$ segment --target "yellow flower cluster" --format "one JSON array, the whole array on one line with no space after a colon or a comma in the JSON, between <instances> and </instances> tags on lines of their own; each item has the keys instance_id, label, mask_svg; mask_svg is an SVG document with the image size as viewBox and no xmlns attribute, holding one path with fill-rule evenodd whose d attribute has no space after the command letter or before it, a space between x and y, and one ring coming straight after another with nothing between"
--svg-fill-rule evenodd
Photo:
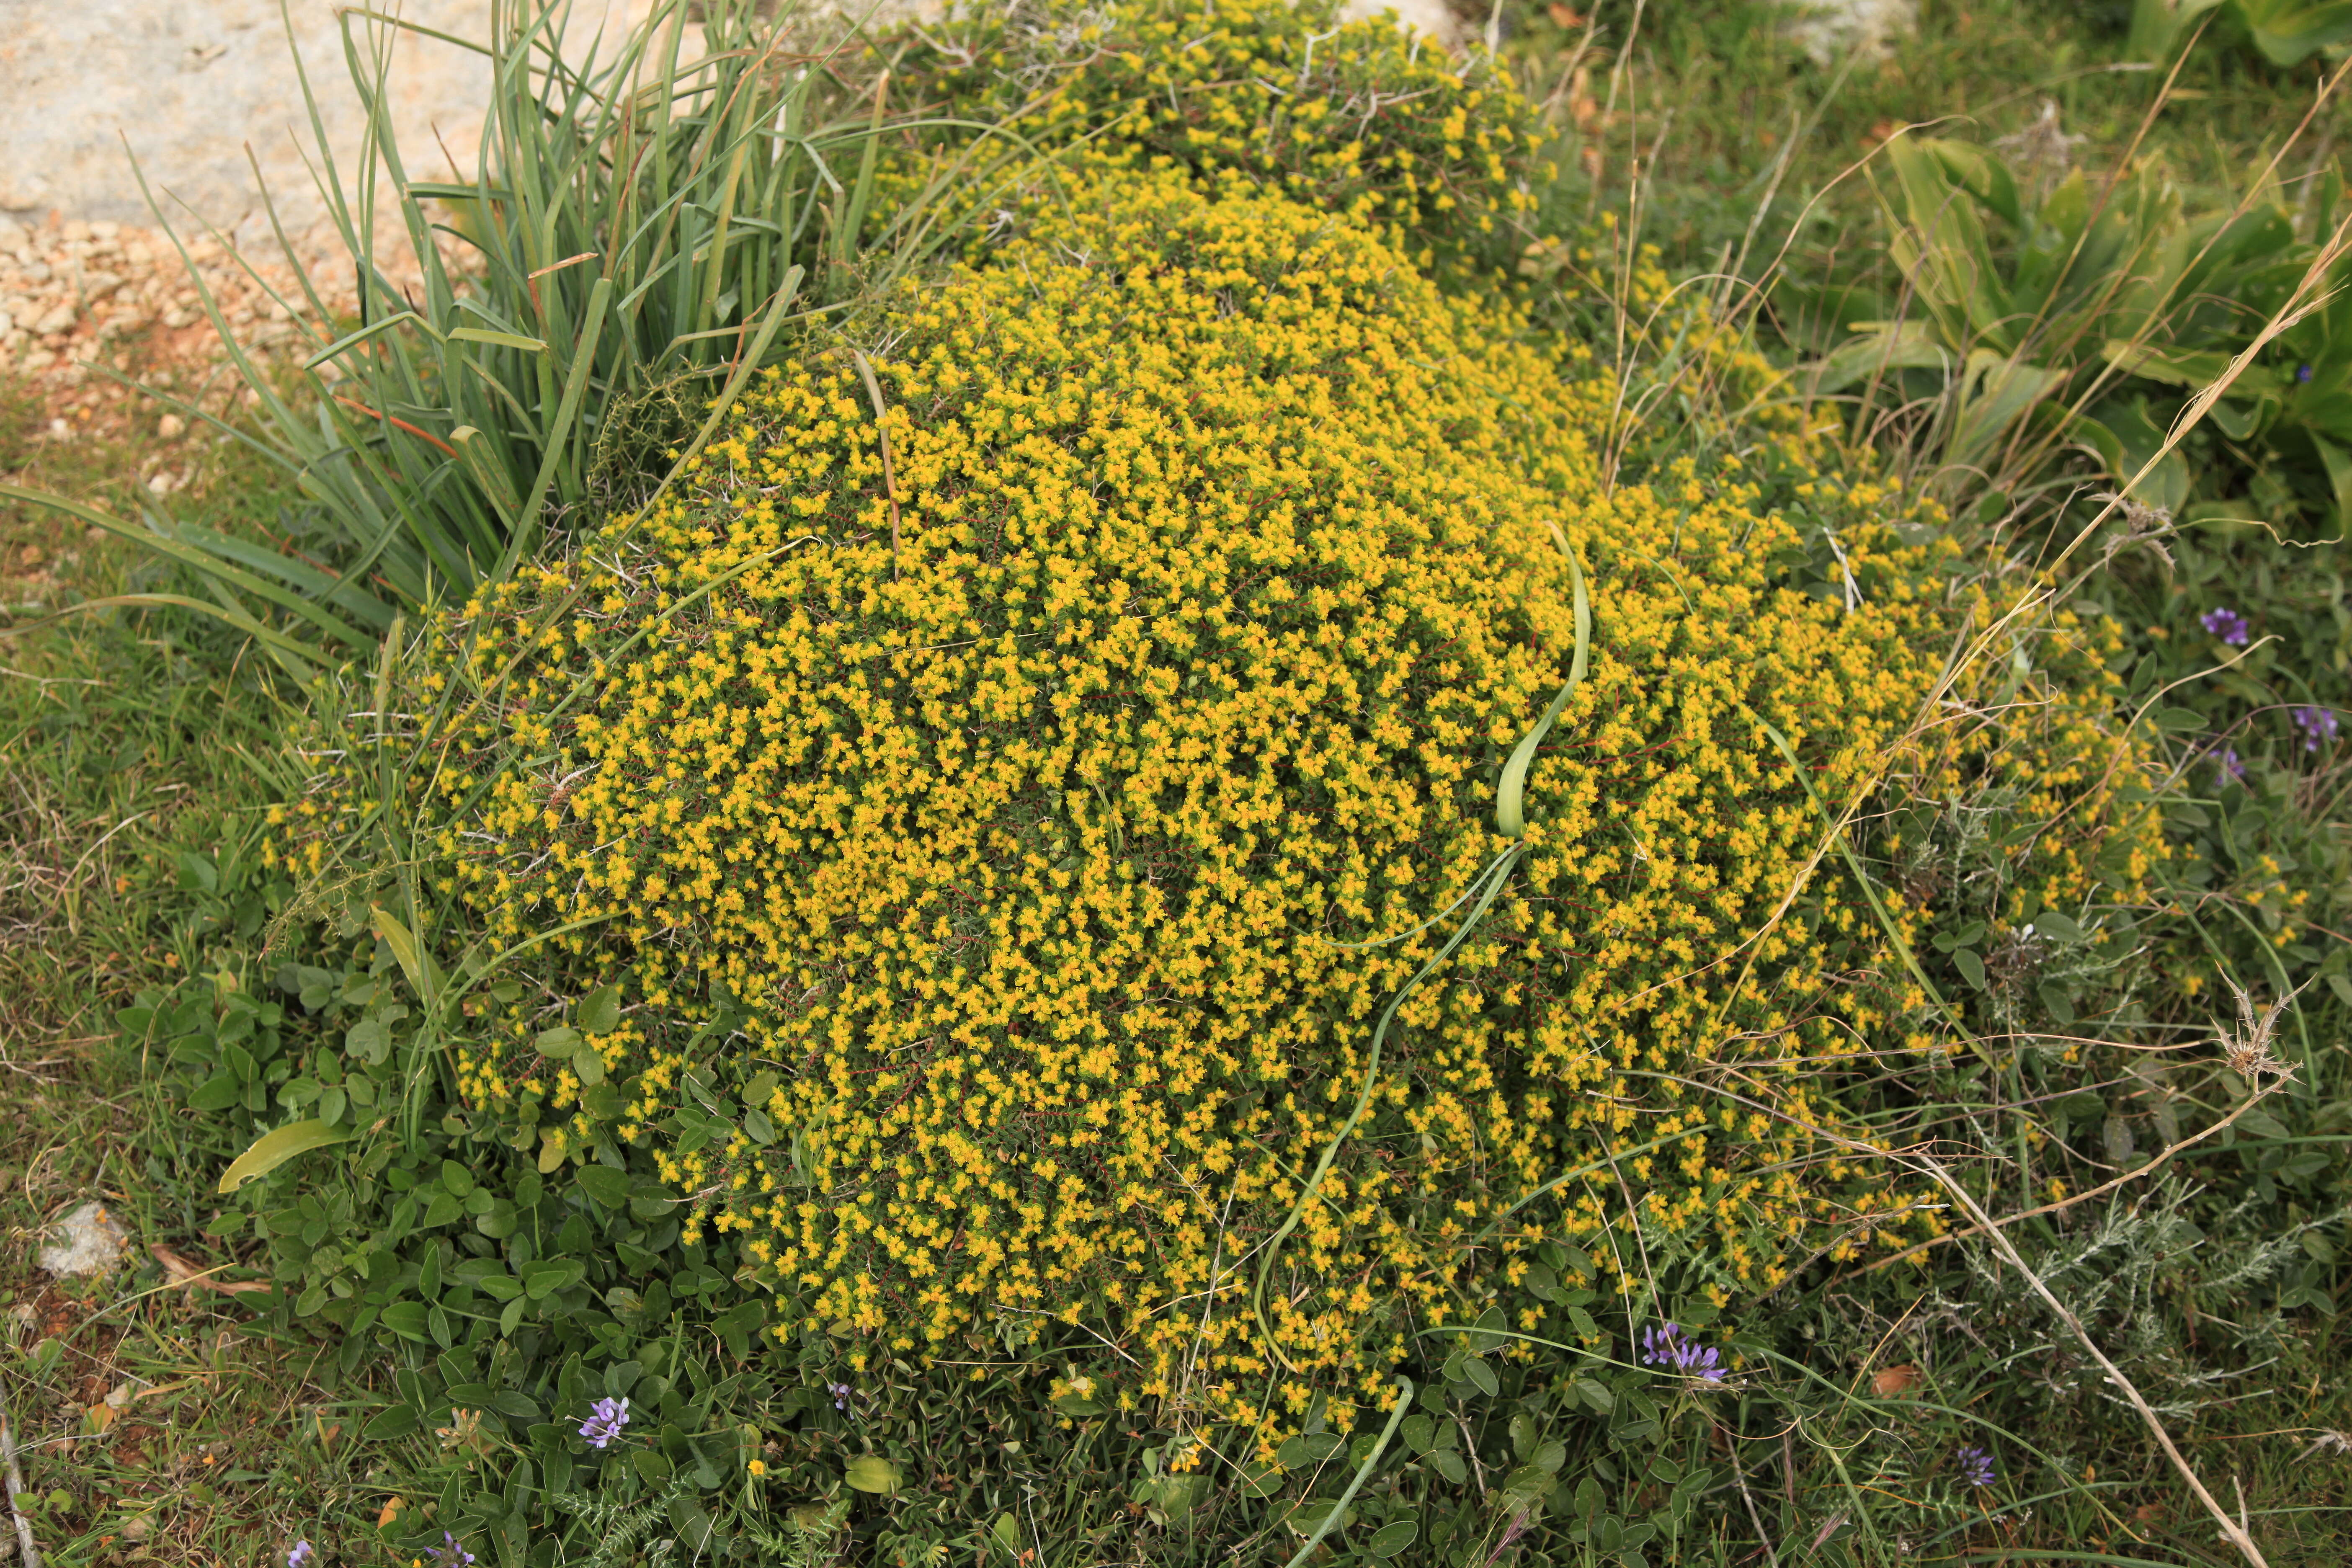
<instances>
[{"instance_id":1,"label":"yellow flower cluster","mask_svg":"<svg viewBox=\"0 0 2352 1568\"><path fill-rule=\"evenodd\" d=\"M1466 1319L1522 1278L1537 1237L1576 1241L1601 1288L1623 1288L1670 1237L1720 1300L1839 1234L1914 1241L1931 1220L1855 1163L1825 1164L1841 1075L1878 1049L1947 1044L1761 720L1787 735L1833 812L1878 784L1894 757L1948 784L2039 758L1915 722L1950 643L1920 557L1858 515L1906 503L1822 482L1816 509L1848 508L1841 560L1867 592L1852 606L1782 581L1807 544L1732 469L1603 489L1596 445L1620 400L1588 349L1545 344L1492 304L1450 300L1366 228L1257 192L1131 174L1068 192L981 268L899 300L874 361L881 422L845 350L762 376L677 492L446 620L428 687L462 692L435 796L442 882L499 942L547 942L582 987L616 978L631 1005L621 1030L591 1041L616 1090L550 1146L578 1151L595 1129L640 1143L770 1285L871 1342L921 1352L1059 1317L1120 1342L1147 1371L1123 1398L1193 1388L1240 1417L1344 1383L1368 1389L1403 1350L1405 1321ZM1593 585L1591 668L1529 774L1528 854L1486 921L1399 1015L1360 1124L1286 1244L1257 1328L1249 1262L1356 1101L1379 1009L1461 918L1442 916L1504 844L1492 822L1500 763L1563 680L1573 645L1568 550ZM464 1093L488 1112L579 1104L578 1084L533 1053L520 1016L460 1055ZM2095 790L2050 784L2053 813L2090 812L2032 854L2095 855ZM690 1071L730 1132L672 1142ZM2114 745L2085 727L2078 769L2105 767Z\"/></svg>"},{"instance_id":2,"label":"yellow flower cluster","mask_svg":"<svg viewBox=\"0 0 2352 1568\"><path fill-rule=\"evenodd\" d=\"M1533 205L1525 175L1536 152L1536 123L1508 77L1478 59L1458 60L1384 18L1340 19L1335 0L1117 0L1066 27L1044 29L1018 6L982 7L943 50L923 38L896 62L910 90L1045 147L1086 137L1097 151L1133 150L1197 173L1239 174L1267 192L1376 225L1411 255L1476 247ZM903 177L927 178L928 165Z\"/></svg>"}]
</instances>

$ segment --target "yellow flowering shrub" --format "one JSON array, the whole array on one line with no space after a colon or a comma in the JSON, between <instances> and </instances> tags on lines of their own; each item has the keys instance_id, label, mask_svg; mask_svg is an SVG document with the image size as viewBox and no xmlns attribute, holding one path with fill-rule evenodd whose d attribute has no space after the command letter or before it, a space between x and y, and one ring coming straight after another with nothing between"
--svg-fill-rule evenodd
<instances>
[{"instance_id":1,"label":"yellow flowering shrub","mask_svg":"<svg viewBox=\"0 0 2352 1568\"><path fill-rule=\"evenodd\" d=\"M892 58L904 90L1045 148L1086 138L1097 152L1132 151L1202 175L1241 175L1269 193L1339 213L1379 228L1412 257L1484 249L1534 204L1527 175L1536 160L1539 127L1508 76L1478 54L1457 58L1382 18L1341 19L1335 0L1117 0L1094 11L1045 16L1024 4L981 4L939 27L892 41Z\"/></svg>"},{"instance_id":2,"label":"yellow flowering shrub","mask_svg":"<svg viewBox=\"0 0 2352 1568\"><path fill-rule=\"evenodd\" d=\"M2053 831L2023 848L2067 897L2096 868L2127 761L2082 704L2039 709L2041 728L1915 724L1948 655L1954 621L1926 552L1869 519L1915 510L1900 494L1822 479L1807 503L1838 526L1842 593L1803 593L1789 573L1815 542L1756 508L1738 466L1604 489L1595 446L1619 399L1592 352L1442 293L1366 227L1230 181L1214 195L1170 172L1109 175L1037 207L984 266L898 300L871 356L883 422L845 349L764 374L677 490L444 620L417 697L449 712L425 840L439 886L499 947L538 942L557 1001L513 1001L457 1052L461 1099L538 1133L544 1168L635 1145L760 1281L866 1346L958 1358L975 1332L1027 1340L1051 1316L1117 1341L1142 1369L1123 1400L1191 1388L1231 1415L1304 1410L1316 1388L1376 1391L1415 1322L1538 1310L1521 1294L1539 1237L1573 1244L1570 1277L1617 1289L1657 1267L1722 1301L1821 1247L1916 1241L1935 1216L1816 1136L1875 1053L1950 1046L1823 826L1900 764L1918 789L1971 790L2074 748L2044 787ZM1492 815L1500 761L1563 681L1572 649L1569 550L1592 587L1591 667L1529 774L1528 850L1505 897L1399 1016L1359 1127L1286 1244L1265 1302L1270 1345L1247 1302L1254 1249L1287 1215L1362 1085L1377 1012L1453 929L1446 910L1502 846ZM562 999L610 982L626 1006L568 1063L535 1048ZM1820 805L1761 733L1761 720L1798 748Z\"/></svg>"}]
</instances>

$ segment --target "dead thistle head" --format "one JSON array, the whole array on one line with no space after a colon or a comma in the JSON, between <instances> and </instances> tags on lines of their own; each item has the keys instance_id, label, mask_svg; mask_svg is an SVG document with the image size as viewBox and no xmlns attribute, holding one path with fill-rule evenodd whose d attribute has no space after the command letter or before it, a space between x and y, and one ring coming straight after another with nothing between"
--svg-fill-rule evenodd
<instances>
[{"instance_id":1,"label":"dead thistle head","mask_svg":"<svg viewBox=\"0 0 2352 1568\"><path fill-rule=\"evenodd\" d=\"M2272 1052L2272 1042L2279 1018L2296 995L2294 992L2274 1001L2258 1016L2249 994L2225 976L2223 981L2237 1003L2239 1018L2237 1030L2221 1027L2218 1031L2229 1068L2251 1084L2259 1085L2261 1073L2286 1078L2294 1071L2293 1064L2279 1060Z\"/></svg>"},{"instance_id":2,"label":"dead thistle head","mask_svg":"<svg viewBox=\"0 0 2352 1568\"><path fill-rule=\"evenodd\" d=\"M2093 499L2116 507L2120 516L2121 527L2109 534L2103 546L2102 566L2110 565L2123 552L2135 547L2146 548L2164 562L2168 569L2174 565L2174 558L2163 541L2175 531L2174 519L2168 509L2149 505L2126 496L2100 491Z\"/></svg>"},{"instance_id":3,"label":"dead thistle head","mask_svg":"<svg viewBox=\"0 0 2352 1568\"><path fill-rule=\"evenodd\" d=\"M2053 99L2043 98L2037 119L2022 130L1997 140L1992 146L2037 177L2047 178L2063 173L2070 166L2074 149L2087 140L2087 136L2065 132L2061 126L2059 107Z\"/></svg>"}]
</instances>

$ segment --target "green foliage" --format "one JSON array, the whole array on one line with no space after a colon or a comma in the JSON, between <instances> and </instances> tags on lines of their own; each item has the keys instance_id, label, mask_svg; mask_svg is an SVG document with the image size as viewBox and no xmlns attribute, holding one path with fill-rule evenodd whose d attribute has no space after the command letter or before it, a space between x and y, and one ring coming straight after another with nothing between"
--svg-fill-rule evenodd
<instances>
[{"instance_id":1,"label":"green foliage","mask_svg":"<svg viewBox=\"0 0 2352 1568\"><path fill-rule=\"evenodd\" d=\"M1969 143L1902 136L1888 145L1894 253L1916 309L1898 321L1864 322L1812 369L1822 393L1856 392L1859 423L1927 424L1910 437L1931 456L1946 483L1997 498L2048 481L2073 447L2088 447L2111 481L2147 504L2184 517L2251 513L2291 531L2345 531L2352 490L2352 309L2338 292L2352 271L2340 247L2299 237L2288 211L2268 201L2192 218L2160 170L2145 167L2107 185L2074 170L2040 198L1999 156ZM2194 394L2227 383L2202 425L2168 451L2165 438ZM2312 234L2331 232L2342 185L2332 174L2320 183L2306 220Z\"/></svg>"},{"instance_id":2,"label":"green foliage","mask_svg":"<svg viewBox=\"0 0 2352 1568\"><path fill-rule=\"evenodd\" d=\"M2315 54L2336 55L2352 42L2352 4L2345 0L2134 0L2128 46L2145 59L2168 60L2185 39L2200 35L2215 40L2248 44L2274 66L2297 66Z\"/></svg>"}]
</instances>

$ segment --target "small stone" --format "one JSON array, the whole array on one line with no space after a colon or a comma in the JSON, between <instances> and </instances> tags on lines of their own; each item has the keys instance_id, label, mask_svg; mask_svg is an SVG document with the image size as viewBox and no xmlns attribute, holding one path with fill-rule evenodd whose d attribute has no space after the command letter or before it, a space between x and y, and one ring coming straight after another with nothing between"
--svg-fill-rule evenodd
<instances>
[{"instance_id":1,"label":"small stone","mask_svg":"<svg viewBox=\"0 0 2352 1568\"><path fill-rule=\"evenodd\" d=\"M189 310L175 305L163 311L160 319L163 325L169 329L177 330L190 325L197 317Z\"/></svg>"},{"instance_id":2,"label":"small stone","mask_svg":"<svg viewBox=\"0 0 2352 1568\"><path fill-rule=\"evenodd\" d=\"M124 280L119 274L105 270L92 270L82 274L80 279L81 291L89 301L94 302L103 299L121 288Z\"/></svg>"},{"instance_id":3,"label":"small stone","mask_svg":"<svg viewBox=\"0 0 2352 1568\"><path fill-rule=\"evenodd\" d=\"M62 238L68 242L85 242L90 238L93 231L89 223L79 219L66 221L61 229Z\"/></svg>"},{"instance_id":4,"label":"small stone","mask_svg":"<svg viewBox=\"0 0 2352 1568\"><path fill-rule=\"evenodd\" d=\"M15 325L12 315L6 310L0 310L0 339L4 339L13 332Z\"/></svg>"},{"instance_id":5,"label":"small stone","mask_svg":"<svg viewBox=\"0 0 2352 1568\"><path fill-rule=\"evenodd\" d=\"M70 302L53 307L33 323L31 330L39 335L47 336L64 332L71 329L77 318L77 310Z\"/></svg>"},{"instance_id":6,"label":"small stone","mask_svg":"<svg viewBox=\"0 0 2352 1568\"><path fill-rule=\"evenodd\" d=\"M0 251L12 252L26 243L28 237L23 226L5 215L0 215Z\"/></svg>"},{"instance_id":7,"label":"small stone","mask_svg":"<svg viewBox=\"0 0 2352 1568\"><path fill-rule=\"evenodd\" d=\"M46 262L33 260L25 263L22 269L25 281L29 284L37 284L48 281L53 275L53 270Z\"/></svg>"},{"instance_id":8,"label":"small stone","mask_svg":"<svg viewBox=\"0 0 2352 1568\"><path fill-rule=\"evenodd\" d=\"M91 1201L72 1211L52 1229L54 1240L37 1256L38 1267L58 1278L76 1278L102 1275L110 1272L119 1263L128 1245L128 1236L101 1202Z\"/></svg>"},{"instance_id":9,"label":"small stone","mask_svg":"<svg viewBox=\"0 0 2352 1568\"><path fill-rule=\"evenodd\" d=\"M160 438L166 440L176 439L185 433L186 426L184 419L175 414L167 413L158 420L157 433Z\"/></svg>"},{"instance_id":10,"label":"small stone","mask_svg":"<svg viewBox=\"0 0 2352 1568\"><path fill-rule=\"evenodd\" d=\"M89 236L95 239L111 241L120 235L121 227L120 223L110 220L98 220L88 225Z\"/></svg>"},{"instance_id":11,"label":"small stone","mask_svg":"<svg viewBox=\"0 0 2352 1568\"><path fill-rule=\"evenodd\" d=\"M22 368L27 374L44 371L58 362L58 354L42 348L27 354L22 362Z\"/></svg>"}]
</instances>

